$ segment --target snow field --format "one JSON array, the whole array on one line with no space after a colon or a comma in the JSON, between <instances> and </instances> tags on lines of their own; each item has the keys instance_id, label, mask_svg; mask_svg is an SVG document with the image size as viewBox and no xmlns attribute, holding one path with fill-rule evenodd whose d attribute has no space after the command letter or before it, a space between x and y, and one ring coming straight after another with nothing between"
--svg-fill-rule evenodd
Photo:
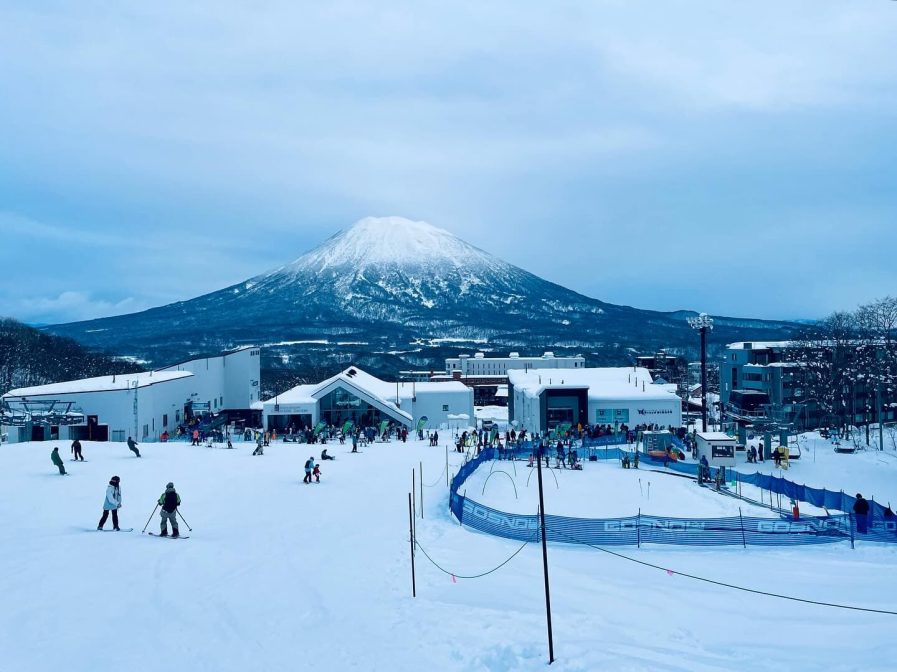
<instances>
[{"instance_id":1,"label":"snow field","mask_svg":"<svg viewBox=\"0 0 897 672\"><path fill-rule=\"evenodd\" d=\"M327 445L337 461L323 463L322 484L302 485L302 465L309 455L319 456L321 447L277 443L255 458L248 443L232 451L174 444L142 444L143 459L135 459L123 444L85 444L86 464L64 463L72 476L60 477L49 460L49 443L3 446L4 468L0 473L0 544L5 551L0 560L0 671L125 669L136 672L172 665L191 670L525 671L546 669L547 653L540 547L531 544L499 571L479 579L453 579L416 554L418 599L411 598L407 500L412 468L424 462L424 518L416 521L419 542L435 560L456 574L475 574L493 568L519 548L519 544L463 529L448 515L444 449L413 442L371 445L351 456L349 446ZM891 670L897 646L891 633L897 617L829 609L736 592L636 565L585 547L554 544L549 550L557 670ZM885 609L897 607L897 594L890 579L897 555L894 548L859 542L855 551L847 544L797 549L683 548L614 549L662 566L774 592ZM138 534L168 480L173 480L183 498L182 512L194 529L188 541L160 540ZM106 486L113 473L122 477L122 524L133 533L95 533ZM546 507L573 507L565 499L577 497L572 478L554 490L549 475ZM501 498L495 477L486 488ZM461 456L449 453L454 471ZM148 529L159 529L157 514Z\"/></svg>"},{"instance_id":2,"label":"snow field","mask_svg":"<svg viewBox=\"0 0 897 672\"><path fill-rule=\"evenodd\" d=\"M777 517L770 510L715 493L708 489L699 487L694 480L675 475L671 472L662 473L662 467L649 466L643 462L639 469L623 469L617 460L585 462L582 471L554 468L555 460L551 458L552 469L543 469L546 510L549 514L582 518L614 518L634 516L640 512L644 515L687 518L738 517L740 506L743 515L757 517ZM538 485L534 467L527 467L527 461L500 461L480 466L465 482L461 489L472 499L487 506L510 513L535 514L538 509Z\"/></svg>"}]
</instances>

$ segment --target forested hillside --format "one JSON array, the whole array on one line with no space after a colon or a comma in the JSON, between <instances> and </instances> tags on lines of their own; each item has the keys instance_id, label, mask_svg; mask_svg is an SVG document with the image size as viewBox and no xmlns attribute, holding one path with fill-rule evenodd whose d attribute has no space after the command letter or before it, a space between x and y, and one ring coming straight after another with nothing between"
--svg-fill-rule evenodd
<instances>
[{"instance_id":1,"label":"forested hillside","mask_svg":"<svg viewBox=\"0 0 897 672\"><path fill-rule=\"evenodd\" d=\"M103 354L91 352L71 339L42 332L12 319L0 319L0 394L16 388L95 376L132 372L143 370L139 365Z\"/></svg>"}]
</instances>

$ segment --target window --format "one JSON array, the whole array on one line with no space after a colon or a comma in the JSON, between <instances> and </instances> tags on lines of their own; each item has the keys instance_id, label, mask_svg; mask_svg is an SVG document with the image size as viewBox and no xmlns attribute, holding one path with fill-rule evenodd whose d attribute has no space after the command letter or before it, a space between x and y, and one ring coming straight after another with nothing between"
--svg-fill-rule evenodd
<instances>
[{"instance_id":1,"label":"window","mask_svg":"<svg viewBox=\"0 0 897 672\"><path fill-rule=\"evenodd\" d=\"M145 439L149 436L149 425L144 423L143 428L142 438Z\"/></svg>"},{"instance_id":2,"label":"window","mask_svg":"<svg viewBox=\"0 0 897 672\"><path fill-rule=\"evenodd\" d=\"M167 414L163 414L162 418L162 422L163 428L167 429L168 423L168 416Z\"/></svg>"},{"instance_id":3,"label":"window","mask_svg":"<svg viewBox=\"0 0 897 672\"><path fill-rule=\"evenodd\" d=\"M448 412L449 410L449 405L445 404L442 407L442 411L444 412Z\"/></svg>"}]
</instances>

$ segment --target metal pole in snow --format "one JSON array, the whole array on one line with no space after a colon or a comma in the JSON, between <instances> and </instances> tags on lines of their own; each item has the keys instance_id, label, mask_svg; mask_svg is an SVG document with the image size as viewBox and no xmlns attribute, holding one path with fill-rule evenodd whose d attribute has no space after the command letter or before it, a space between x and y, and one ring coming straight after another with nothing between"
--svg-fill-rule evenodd
<instances>
[{"instance_id":1,"label":"metal pole in snow","mask_svg":"<svg viewBox=\"0 0 897 672\"><path fill-rule=\"evenodd\" d=\"M409 517L409 527L411 558L412 588L412 596L416 598L416 587L415 564L415 547L415 539L413 519L412 494L408 493Z\"/></svg>"},{"instance_id":2,"label":"metal pole in snow","mask_svg":"<svg viewBox=\"0 0 897 672\"><path fill-rule=\"evenodd\" d=\"M548 568L546 531L543 486L541 461L540 457L537 461L537 470L539 493L541 538L542 544L543 568L545 591L549 654L549 665L554 662L553 641L550 601L550 594Z\"/></svg>"},{"instance_id":3,"label":"metal pole in snow","mask_svg":"<svg viewBox=\"0 0 897 672\"><path fill-rule=\"evenodd\" d=\"M423 491L424 485L424 481L422 465L422 461L418 464L420 464L420 494L421 504L420 502L421 517L423 520L424 516L424 508L423 497L424 489Z\"/></svg>"}]
</instances>

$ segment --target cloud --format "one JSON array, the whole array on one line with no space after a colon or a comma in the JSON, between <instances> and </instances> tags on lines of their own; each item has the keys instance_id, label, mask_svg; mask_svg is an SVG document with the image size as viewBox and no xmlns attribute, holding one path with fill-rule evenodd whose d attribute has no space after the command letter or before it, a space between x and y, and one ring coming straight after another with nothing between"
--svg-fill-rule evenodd
<instances>
[{"instance_id":1,"label":"cloud","mask_svg":"<svg viewBox=\"0 0 897 672\"><path fill-rule=\"evenodd\" d=\"M893 3L798 0L786 3L704 3L675 0L564 0L548 5L514 2L274 2L256 8L225 2L143 4L5 5L0 11L0 147L0 264L0 293L15 296L25 280L35 296L58 297L59 289L75 287L98 312L114 310L121 298L107 298L110 286L139 305L153 305L200 294L279 266L366 214L388 212L433 222L552 279L594 295L654 307L717 303L719 312L738 313L740 297L711 291L718 278L670 295L669 268L696 265L696 240L713 239L713 273L750 273L757 255L736 252L769 240L762 254L771 267L793 266L794 250L775 241L808 239L780 234L799 225L793 212L840 213L815 232L814 258L830 269L838 266L843 226L879 227L879 247L897 244L897 233L886 227L897 212L892 160L897 151L897 60L892 57L897 24ZM762 315L788 310L811 296L805 315L827 310L835 274L814 275L801 263L801 284L817 283L818 293L783 288L752 308ZM894 270L876 258L868 276L897 282ZM855 291L879 292L871 280ZM638 267L638 283L625 281Z\"/></svg>"},{"instance_id":2,"label":"cloud","mask_svg":"<svg viewBox=\"0 0 897 672\"><path fill-rule=\"evenodd\" d=\"M79 291L65 291L54 297L39 297L20 300L16 308L16 316L20 319L35 323L49 323L77 321L140 311L150 307L134 297L129 297L116 301L93 298L90 293Z\"/></svg>"}]
</instances>

